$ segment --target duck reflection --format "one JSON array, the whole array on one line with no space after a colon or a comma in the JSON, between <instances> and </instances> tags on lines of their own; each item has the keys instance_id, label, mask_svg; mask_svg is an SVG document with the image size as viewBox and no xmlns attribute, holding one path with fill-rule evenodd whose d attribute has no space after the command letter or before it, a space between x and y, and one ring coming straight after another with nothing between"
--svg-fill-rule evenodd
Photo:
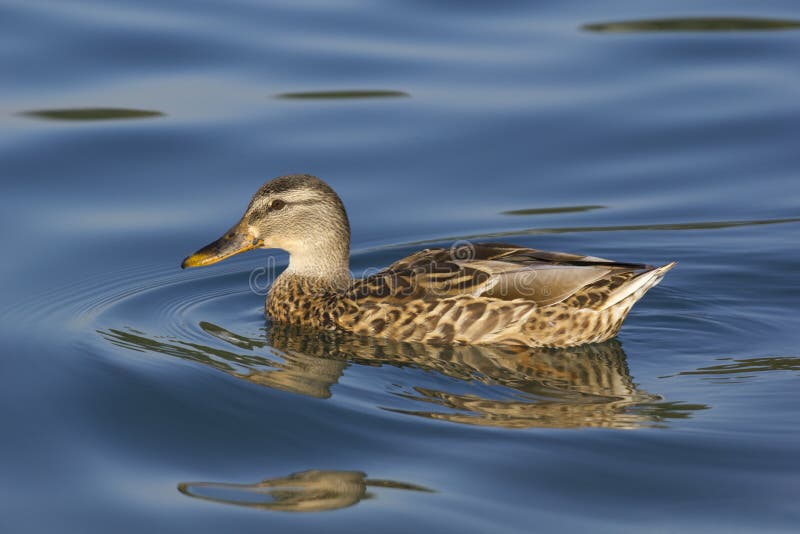
<instances>
[{"instance_id":1,"label":"duck reflection","mask_svg":"<svg viewBox=\"0 0 800 534\"><path fill-rule=\"evenodd\" d=\"M432 493L430 489L416 485L388 480L368 479L366 473L355 471L334 471L310 470L279 478L267 479L254 484L245 484L202 482L186 482L178 485L179 491L187 496L217 502L267 510L294 512L305 512L328 511L352 506L363 500L374 498L374 494L366 490L369 486Z\"/></svg>"},{"instance_id":2,"label":"duck reflection","mask_svg":"<svg viewBox=\"0 0 800 534\"><path fill-rule=\"evenodd\" d=\"M659 425L668 419L687 417L690 412L706 406L663 402L662 398L637 389L628 370L625 354L617 341L568 348L550 349L504 346L431 346L331 332L307 331L292 327L274 325L266 330L263 339L241 336L209 322L200 322L202 331L237 351L188 341L150 338L138 331L112 329L101 333L106 339L119 346L134 350L156 352L209 365L237 378L268 387L318 398L330 398L332 388L350 365L410 367L438 373L440 379L431 379L429 374L408 375L419 378L415 385L393 387L392 396L401 406L383 407L386 411L462 424L511 428L578 428L585 427L630 428Z\"/></svg>"}]
</instances>

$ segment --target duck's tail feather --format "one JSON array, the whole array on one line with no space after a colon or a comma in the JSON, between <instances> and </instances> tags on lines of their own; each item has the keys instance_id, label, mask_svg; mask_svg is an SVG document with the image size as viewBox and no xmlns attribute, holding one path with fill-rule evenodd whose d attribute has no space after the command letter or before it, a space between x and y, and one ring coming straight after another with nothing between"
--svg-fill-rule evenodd
<instances>
[{"instance_id":1,"label":"duck's tail feather","mask_svg":"<svg viewBox=\"0 0 800 534\"><path fill-rule=\"evenodd\" d=\"M632 297L634 302L639 300L648 290L659 283L665 274L678 263L674 261L671 263L646 271L618 288L608 295L601 309L604 310L609 308L628 298Z\"/></svg>"}]
</instances>

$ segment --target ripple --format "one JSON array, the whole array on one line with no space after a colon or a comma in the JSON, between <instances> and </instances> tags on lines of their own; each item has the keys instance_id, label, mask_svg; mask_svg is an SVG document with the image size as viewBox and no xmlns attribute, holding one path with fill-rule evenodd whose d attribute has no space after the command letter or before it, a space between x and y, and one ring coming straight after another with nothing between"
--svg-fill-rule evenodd
<instances>
[{"instance_id":1,"label":"ripple","mask_svg":"<svg viewBox=\"0 0 800 534\"><path fill-rule=\"evenodd\" d=\"M415 241L405 244L411 246L419 246L440 243L446 241L477 240L485 239L490 240L501 238L535 235L577 233L602 232L654 231L712 230L743 227L795 223L800 222L800 217L752 220L705 221L673 223L661 223L626 225L588 226L517 229L508 231L490 232L478 234L453 235ZM375 248L394 248L395 245Z\"/></svg>"},{"instance_id":2,"label":"ripple","mask_svg":"<svg viewBox=\"0 0 800 534\"><path fill-rule=\"evenodd\" d=\"M796 372L800 371L800 357L794 356L773 356L769 357L763 357L742 359L724 358L718 360L728 362L716 365L701 367L695 370L687 371L682 371L672 376L699 376L711 378L718 380L725 378L737 378L729 375L748 375L770 371Z\"/></svg>"},{"instance_id":3,"label":"ripple","mask_svg":"<svg viewBox=\"0 0 800 534\"><path fill-rule=\"evenodd\" d=\"M175 264L142 265L96 275L84 280L40 293L4 310L4 317L13 316L13 322L18 328L31 330L34 334L41 330L42 324L48 324L48 331L74 335L99 330L123 323L158 332L158 335L173 335L189 340L208 337L196 326L199 321L194 315L223 321L230 320L242 324L242 313L248 314L247 319L263 325L263 314L255 309L263 305L263 298L250 292L248 280L251 269L245 266L250 261L244 260L193 272L182 271Z\"/></svg>"},{"instance_id":4,"label":"ripple","mask_svg":"<svg viewBox=\"0 0 800 534\"><path fill-rule=\"evenodd\" d=\"M184 272L175 265L160 264L107 273L40 297L17 312L38 330L43 321L65 325L67 332L94 347L93 354L123 353L140 359L141 354L202 365L251 384L319 399L333 399L339 403L371 406L385 417L417 417L452 424L508 428L582 428L593 427L628 429L664 425L666 421L703 408L693 404L682 411L675 403L665 404L660 396L638 389L628 369L627 358L618 341L567 349L542 349L496 346L460 346L438 347L338 333L312 331L264 323L262 295L253 294L248 283L252 261L233 259L225 265ZM335 387L346 374L357 374L344 391ZM400 379L390 370L394 368L411 368ZM383 367L378 376L358 377Z\"/></svg>"},{"instance_id":5,"label":"ripple","mask_svg":"<svg viewBox=\"0 0 800 534\"><path fill-rule=\"evenodd\" d=\"M557 214L564 213L582 212L608 208L606 206L598 205L584 205L582 206L567 206L555 207L535 208L511 210L501 212L502 215L520 216L529 215Z\"/></svg>"},{"instance_id":6,"label":"ripple","mask_svg":"<svg viewBox=\"0 0 800 534\"><path fill-rule=\"evenodd\" d=\"M354 99L387 98L407 98L412 95L402 91L392 90L339 90L335 91L288 92L275 95L275 98L291 100L331 100Z\"/></svg>"}]
</instances>

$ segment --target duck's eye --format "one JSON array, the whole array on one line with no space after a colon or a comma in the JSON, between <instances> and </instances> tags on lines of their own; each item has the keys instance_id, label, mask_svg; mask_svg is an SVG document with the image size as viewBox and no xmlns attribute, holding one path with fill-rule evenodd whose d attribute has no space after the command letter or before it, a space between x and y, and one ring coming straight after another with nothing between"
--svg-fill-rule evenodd
<instances>
[{"instance_id":1,"label":"duck's eye","mask_svg":"<svg viewBox=\"0 0 800 534\"><path fill-rule=\"evenodd\" d=\"M271 202L269 206L269 210L271 211L275 211L280 210L285 207L286 204L284 200L276 199Z\"/></svg>"}]
</instances>

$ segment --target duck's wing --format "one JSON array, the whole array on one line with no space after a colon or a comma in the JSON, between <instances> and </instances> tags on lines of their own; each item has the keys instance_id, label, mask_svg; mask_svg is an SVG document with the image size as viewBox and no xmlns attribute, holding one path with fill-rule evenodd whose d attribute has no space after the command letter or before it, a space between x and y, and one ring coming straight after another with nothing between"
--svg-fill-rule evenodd
<instances>
[{"instance_id":1,"label":"duck's wing","mask_svg":"<svg viewBox=\"0 0 800 534\"><path fill-rule=\"evenodd\" d=\"M600 258L563 253L543 251L506 244L466 244L448 249L440 248L422 250L396 262L381 272L357 281L351 289L353 298L392 298L397 299L432 298L444 298L462 295L483 296L506 300L521 299L531 300L542 306L560 302L587 286L616 275L650 269L649 265L616 262Z\"/></svg>"}]
</instances>

